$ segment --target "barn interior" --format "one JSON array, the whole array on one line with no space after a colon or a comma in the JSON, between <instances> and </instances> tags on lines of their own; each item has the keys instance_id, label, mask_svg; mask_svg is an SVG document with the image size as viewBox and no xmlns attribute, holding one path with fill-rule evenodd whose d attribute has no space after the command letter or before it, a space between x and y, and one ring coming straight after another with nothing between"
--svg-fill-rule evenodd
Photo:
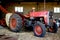
<instances>
[{"instance_id":1,"label":"barn interior","mask_svg":"<svg viewBox=\"0 0 60 40\"><path fill-rule=\"evenodd\" d=\"M59 23L58 27L59 26L58 29L58 32L56 34L52 33L50 33L46 32L46 36L43 38L38 37L38 38L33 35L33 33L28 31L28 32L23 31L21 32L13 32L10 30L8 29L10 28L7 28L8 23L6 26L5 18L7 13L16 13L17 12L23 14L23 15L28 14L30 14L28 13L32 11L32 9L35 9L36 12L41 11L47 10L48 11L52 11L53 13L53 19L60 19L60 0L0 0L0 40L60 40L60 28L59 27L60 27L59 24L60 25ZM7 19L7 21L8 21L8 20ZM6 28L5 29L5 27L6 27ZM28 29L28 28L27 27L27 29ZM30 29L31 29L31 28L30 27Z\"/></svg>"}]
</instances>

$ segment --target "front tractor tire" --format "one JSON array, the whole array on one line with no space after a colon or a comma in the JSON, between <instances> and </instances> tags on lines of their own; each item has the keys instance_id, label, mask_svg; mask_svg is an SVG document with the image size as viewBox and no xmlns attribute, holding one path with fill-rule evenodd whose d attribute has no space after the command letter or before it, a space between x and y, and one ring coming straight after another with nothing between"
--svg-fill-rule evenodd
<instances>
[{"instance_id":1,"label":"front tractor tire","mask_svg":"<svg viewBox=\"0 0 60 40\"><path fill-rule=\"evenodd\" d=\"M19 32L21 30L22 26L22 19L18 14L14 14L10 17L9 22L9 27L11 31L15 32Z\"/></svg>"},{"instance_id":2,"label":"front tractor tire","mask_svg":"<svg viewBox=\"0 0 60 40\"><path fill-rule=\"evenodd\" d=\"M46 33L46 30L45 25L39 22L38 22L34 25L33 29L34 33L35 36L40 37L44 37Z\"/></svg>"}]
</instances>

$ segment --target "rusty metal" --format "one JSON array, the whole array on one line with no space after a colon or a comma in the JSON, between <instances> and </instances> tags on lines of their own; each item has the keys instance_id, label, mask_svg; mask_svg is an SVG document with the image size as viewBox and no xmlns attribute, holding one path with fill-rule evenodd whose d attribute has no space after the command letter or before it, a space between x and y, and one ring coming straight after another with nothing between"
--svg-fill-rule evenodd
<instances>
[{"instance_id":1,"label":"rusty metal","mask_svg":"<svg viewBox=\"0 0 60 40\"><path fill-rule=\"evenodd\" d=\"M0 10L4 13L9 13L7 10L0 5Z\"/></svg>"}]
</instances>

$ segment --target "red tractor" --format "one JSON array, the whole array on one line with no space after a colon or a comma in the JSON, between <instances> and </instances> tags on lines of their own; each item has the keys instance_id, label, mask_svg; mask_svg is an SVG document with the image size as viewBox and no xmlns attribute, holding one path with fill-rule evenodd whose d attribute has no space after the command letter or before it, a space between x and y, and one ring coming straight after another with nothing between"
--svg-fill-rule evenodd
<instances>
[{"instance_id":1,"label":"red tractor","mask_svg":"<svg viewBox=\"0 0 60 40\"><path fill-rule=\"evenodd\" d=\"M8 27L9 25L10 30L14 31L15 32L22 31L20 30L24 27L32 27L33 29L34 35L38 37L44 37L46 33L46 31L50 32L55 33L57 32L58 28L54 20L53 19L53 13L48 11L41 11L37 12L31 12L26 15L24 15L20 13L12 13L14 14L10 13L7 13L5 18L6 20L5 21L7 25Z\"/></svg>"}]
</instances>

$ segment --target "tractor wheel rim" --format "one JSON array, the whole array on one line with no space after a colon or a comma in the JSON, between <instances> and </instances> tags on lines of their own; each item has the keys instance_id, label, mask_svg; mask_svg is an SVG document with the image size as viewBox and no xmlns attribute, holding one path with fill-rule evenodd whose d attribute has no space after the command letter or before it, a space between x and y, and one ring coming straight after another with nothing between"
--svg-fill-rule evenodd
<instances>
[{"instance_id":1,"label":"tractor wheel rim","mask_svg":"<svg viewBox=\"0 0 60 40\"><path fill-rule=\"evenodd\" d=\"M15 18L12 18L10 22L10 27L11 29L15 29L16 27L16 22L17 22Z\"/></svg>"},{"instance_id":2,"label":"tractor wheel rim","mask_svg":"<svg viewBox=\"0 0 60 40\"><path fill-rule=\"evenodd\" d=\"M42 33L42 28L40 26L36 26L35 28L35 32L37 35L41 35Z\"/></svg>"}]
</instances>

